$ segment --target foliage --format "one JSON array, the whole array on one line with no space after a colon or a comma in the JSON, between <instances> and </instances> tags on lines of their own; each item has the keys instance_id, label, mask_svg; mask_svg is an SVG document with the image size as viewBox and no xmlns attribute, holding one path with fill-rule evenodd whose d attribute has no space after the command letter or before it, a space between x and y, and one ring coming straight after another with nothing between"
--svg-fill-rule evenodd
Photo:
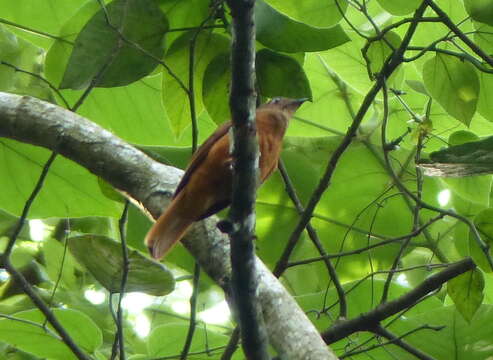
<instances>
[{"instance_id":1,"label":"foliage","mask_svg":"<svg viewBox=\"0 0 493 360\"><path fill-rule=\"evenodd\" d=\"M446 290L433 293L402 316L387 319L383 324L414 347L438 359L483 359L493 356L491 251L480 246L493 240L491 194L493 111L490 100L493 83L493 29L491 0L434 1L445 17L428 8L404 52L402 62L392 74L385 73L390 59L403 42L420 0L332 0L328 1L256 0L258 93L262 100L275 96L308 97L314 100L303 105L289 127L282 158L301 203L306 206L333 156L375 84L383 77L387 85L374 98L347 150L336 164L335 171L310 220L326 252L335 256L332 260L347 296L349 319L376 308L386 291L385 280L391 279L387 300L396 299L448 264L471 255L479 267L449 281ZM19 0L0 3L0 91L30 95L67 107L77 107L77 112L163 161L183 169L191 154L193 118L201 141L228 117L230 18L226 4L204 0L86 0ZM47 303L83 350L98 359L111 357L116 325L108 309L109 293L118 293L121 263L118 224L123 208L121 199L89 171L62 157L57 157L29 213L30 222L19 235L11 259ZM180 246L160 265L143 258L147 251L142 240L151 223L135 208L131 208L126 228L131 261L127 292L140 291L156 296L136 310L126 306L123 321L127 357L134 359L180 355L188 329L187 311L190 282L195 260ZM44 317L28 299L19 284L4 271L0 273L0 351L6 359L68 359L72 354L52 330L44 330ZM339 315L338 296L326 267L307 233L303 233L290 257L282 280L320 331L328 329ZM43 149L0 137L0 242L3 249L50 153ZM273 270L300 218L278 171L260 190L257 201L257 253ZM224 303L221 290L203 275L200 284L198 328L191 347L192 358L219 358L233 329L232 321L218 322L205 317L206 311ZM359 333L331 345L339 356L384 342L368 333ZM350 358L413 359L405 350L391 343L354 355ZM160 283L158 288L149 277L142 278L142 268L149 266ZM429 174L456 178L422 177L422 167ZM136 331L142 323L149 324L148 333ZM106 294L97 302L90 294ZM239 349L233 358L243 358ZM42 223L44 231L33 230Z\"/></svg>"}]
</instances>

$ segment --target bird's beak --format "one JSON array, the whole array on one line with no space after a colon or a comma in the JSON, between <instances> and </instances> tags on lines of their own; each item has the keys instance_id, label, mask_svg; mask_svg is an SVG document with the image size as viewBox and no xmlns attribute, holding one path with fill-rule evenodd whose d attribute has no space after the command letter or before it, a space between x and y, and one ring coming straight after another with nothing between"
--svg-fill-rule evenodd
<instances>
[{"instance_id":1,"label":"bird's beak","mask_svg":"<svg viewBox=\"0 0 493 360\"><path fill-rule=\"evenodd\" d=\"M298 99L293 99L290 105L292 108L296 109L301 106L304 102L308 101L312 101L311 100L310 98L300 98Z\"/></svg>"}]
</instances>

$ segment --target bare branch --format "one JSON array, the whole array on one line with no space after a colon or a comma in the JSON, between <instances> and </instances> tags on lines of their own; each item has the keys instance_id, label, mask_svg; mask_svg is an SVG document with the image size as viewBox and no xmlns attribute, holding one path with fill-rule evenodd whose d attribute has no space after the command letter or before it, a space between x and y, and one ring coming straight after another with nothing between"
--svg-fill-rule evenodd
<instances>
[{"instance_id":1,"label":"bare branch","mask_svg":"<svg viewBox=\"0 0 493 360\"><path fill-rule=\"evenodd\" d=\"M383 320L411 306L423 298L429 293L441 287L445 282L466 272L475 268L476 266L470 258L467 258L449 266L448 268L427 278L419 285L407 293L396 299L380 305L376 308L355 318L338 323L322 333L323 338L327 344L333 343L357 331L372 331Z\"/></svg>"}]
</instances>

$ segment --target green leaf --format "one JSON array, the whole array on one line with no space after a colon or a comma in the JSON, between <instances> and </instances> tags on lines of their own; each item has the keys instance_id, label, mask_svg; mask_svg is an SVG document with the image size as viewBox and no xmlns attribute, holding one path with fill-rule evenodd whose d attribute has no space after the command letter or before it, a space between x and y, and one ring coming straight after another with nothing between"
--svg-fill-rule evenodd
<instances>
[{"instance_id":1,"label":"green leaf","mask_svg":"<svg viewBox=\"0 0 493 360\"><path fill-rule=\"evenodd\" d=\"M111 185L101 178L98 177L98 184L102 193L109 199L117 202L124 203L125 201L125 197L114 188Z\"/></svg>"},{"instance_id":2,"label":"green leaf","mask_svg":"<svg viewBox=\"0 0 493 360\"><path fill-rule=\"evenodd\" d=\"M9 236L14 230L18 223L19 218L10 214L4 210L0 209L0 237ZM21 232L18 236L19 239L30 239L30 230L29 223L25 223L22 228Z\"/></svg>"},{"instance_id":3,"label":"green leaf","mask_svg":"<svg viewBox=\"0 0 493 360\"><path fill-rule=\"evenodd\" d=\"M49 101L53 101L51 91L47 84L37 77L42 75L43 65L41 61L43 52L41 49L8 31L1 23L0 26L0 91L33 96ZM22 72L17 72L12 66L32 73L36 75L27 74Z\"/></svg>"},{"instance_id":4,"label":"green leaf","mask_svg":"<svg viewBox=\"0 0 493 360\"><path fill-rule=\"evenodd\" d=\"M193 68L194 76L194 80L195 110L198 118L203 109L203 105L201 97L196 95L202 94L203 77L208 64L218 55L228 53L230 45L229 39L220 35L203 31L197 35L194 51L194 64ZM188 96L178 81L165 70L163 71L162 96L163 101L171 126L174 136L179 137L183 132L191 123L191 116L189 100ZM173 43L168 51L164 60L185 86L188 87L189 83L189 78L190 42L195 34L193 31L184 34Z\"/></svg>"},{"instance_id":5,"label":"green leaf","mask_svg":"<svg viewBox=\"0 0 493 360\"><path fill-rule=\"evenodd\" d=\"M370 70L372 74L376 74L380 72L384 64L388 57L392 54L394 49L398 48L401 42L401 38L395 32L390 31L384 35L385 40L380 40L372 42L368 48L367 56L369 63ZM393 48L393 50L390 46L390 44Z\"/></svg>"},{"instance_id":6,"label":"green leaf","mask_svg":"<svg viewBox=\"0 0 493 360\"><path fill-rule=\"evenodd\" d=\"M478 77L472 65L466 62L461 61L455 57L448 55L438 54L426 62L423 68L423 79L427 90L434 99L438 101L443 108L451 115L468 126L475 112L479 96L480 86Z\"/></svg>"},{"instance_id":7,"label":"green leaf","mask_svg":"<svg viewBox=\"0 0 493 360\"><path fill-rule=\"evenodd\" d=\"M48 239L43 242L43 254L45 267L49 277L54 283L60 275L61 284L69 288L76 289L75 265L74 260L70 253L65 251L64 245L58 241L53 239Z\"/></svg>"},{"instance_id":8,"label":"green leaf","mask_svg":"<svg viewBox=\"0 0 493 360\"><path fill-rule=\"evenodd\" d=\"M419 5L421 4L421 0L378 0L378 2L385 10L394 15L403 16L401 15L406 15L416 10Z\"/></svg>"},{"instance_id":9,"label":"green leaf","mask_svg":"<svg viewBox=\"0 0 493 360\"><path fill-rule=\"evenodd\" d=\"M256 36L258 41L264 45L274 50L290 53L299 52L309 52L325 50L336 47L350 40L339 25L328 28L316 28L288 17L280 13L263 1L259 0L256 3L255 15L256 17ZM297 4L303 4L298 1Z\"/></svg>"},{"instance_id":10,"label":"green leaf","mask_svg":"<svg viewBox=\"0 0 493 360\"><path fill-rule=\"evenodd\" d=\"M329 27L335 25L342 19L343 13L345 13L348 5L346 0L329 0L322 2L315 0L305 0L301 2L296 0L265 0L268 4L280 12L297 21L315 27Z\"/></svg>"},{"instance_id":11,"label":"green leaf","mask_svg":"<svg viewBox=\"0 0 493 360\"><path fill-rule=\"evenodd\" d=\"M45 316L38 310L29 310L13 314L17 318L27 320L38 323L40 327L22 322L6 319L0 319L0 341L5 342L15 347L41 358L58 359L62 360L77 359L70 349L60 340L51 335L41 327L45 321ZM69 309L51 309L62 325L80 347L87 353L92 353L102 345L102 332L88 316L81 312ZM49 324L48 326L53 334L53 329Z\"/></svg>"},{"instance_id":12,"label":"green leaf","mask_svg":"<svg viewBox=\"0 0 493 360\"><path fill-rule=\"evenodd\" d=\"M303 69L296 60L288 56L271 51L267 49L261 49L256 56L256 69L258 85L262 96L270 97L281 96L293 98L301 98L306 97L311 99L312 96L309 82Z\"/></svg>"},{"instance_id":13,"label":"green leaf","mask_svg":"<svg viewBox=\"0 0 493 360\"><path fill-rule=\"evenodd\" d=\"M88 0L78 9L76 13L67 20L61 27L58 33L59 38L55 40L47 53L45 62L46 66L46 76L48 80L57 85L61 83L71 55L75 41L78 35L84 27L97 12L101 10L101 7L97 1Z\"/></svg>"},{"instance_id":14,"label":"green leaf","mask_svg":"<svg viewBox=\"0 0 493 360\"><path fill-rule=\"evenodd\" d=\"M458 130L460 131L456 131L450 135L448 141L449 147L461 145L466 143L478 141L479 137L474 133L470 131L464 130Z\"/></svg>"},{"instance_id":15,"label":"green leaf","mask_svg":"<svg viewBox=\"0 0 493 360\"><path fill-rule=\"evenodd\" d=\"M493 337L493 327L490 325L493 320L493 306L489 305L482 305L477 312L473 322L467 323L459 313L455 306L446 306L438 308L410 317L402 317L401 320L390 326L389 330L399 334L403 334L425 324L433 326L444 326L440 331L427 330L415 331L405 337L406 341L435 359L485 360L493 356L493 349L491 346L491 340Z\"/></svg>"},{"instance_id":16,"label":"green leaf","mask_svg":"<svg viewBox=\"0 0 493 360\"><path fill-rule=\"evenodd\" d=\"M466 10L471 17L473 19L480 22L491 25L493 26L493 2L490 0L464 0L464 3Z\"/></svg>"},{"instance_id":17,"label":"green leaf","mask_svg":"<svg viewBox=\"0 0 493 360\"><path fill-rule=\"evenodd\" d=\"M474 34L474 40L477 45L485 52L491 54L493 51L493 27L483 23L478 22L474 22L474 27L476 31Z\"/></svg>"},{"instance_id":18,"label":"green leaf","mask_svg":"<svg viewBox=\"0 0 493 360\"><path fill-rule=\"evenodd\" d=\"M220 124L226 121L230 118L230 110L228 104L229 88L231 77L230 56L226 54L222 54L217 56L210 62L205 71L203 80L202 95L203 101L208 113L215 123Z\"/></svg>"},{"instance_id":19,"label":"green leaf","mask_svg":"<svg viewBox=\"0 0 493 360\"><path fill-rule=\"evenodd\" d=\"M426 96L429 96L428 92L427 92L423 82L415 80L405 80L406 84L415 91L422 94Z\"/></svg>"},{"instance_id":20,"label":"green leaf","mask_svg":"<svg viewBox=\"0 0 493 360\"><path fill-rule=\"evenodd\" d=\"M97 216L110 216L119 217L121 213L121 205L106 199L101 193L97 182L97 178L84 168L59 155L52 165L48 174L42 190L34 202L29 213L30 218L64 217ZM49 151L41 148L4 138L0 138L0 150L3 154L0 158L0 173L13 175L0 177L0 203L2 208L12 214L20 215L26 201L37 181L44 165L49 155Z\"/></svg>"},{"instance_id":21,"label":"green leaf","mask_svg":"<svg viewBox=\"0 0 493 360\"><path fill-rule=\"evenodd\" d=\"M86 87L96 79L96 87L111 87L127 85L151 73L158 63L131 44L125 43L114 28L119 29L123 36L157 58L161 58L164 52L163 43L164 35L168 28L166 19L154 0L115 0L106 7L106 13L102 8L93 16L78 35L60 87L62 88L81 89Z\"/></svg>"},{"instance_id":22,"label":"green leaf","mask_svg":"<svg viewBox=\"0 0 493 360\"><path fill-rule=\"evenodd\" d=\"M98 235L85 235L74 237L69 239L69 249L74 256L106 289L112 293L116 293L120 291L123 261L121 250L121 245L117 242L107 237ZM150 295L159 296L169 294L174 288L174 278L172 274L164 265L145 257L138 252L134 250L129 249L129 269L128 278L126 286L126 292L144 292Z\"/></svg>"},{"instance_id":23,"label":"green leaf","mask_svg":"<svg viewBox=\"0 0 493 360\"><path fill-rule=\"evenodd\" d=\"M493 106L491 106L491 94L493 94L493 74L483 73L485 72L479 72L480 86L480 93L479 100L477 106L478 111L487 121L493 122Z\"/></svg>"},{"instance_id":24,"label":"green leaf","mask_svg":"<svg viewBox=\"0 0 493 360\"><path fill-rule=\"evenodd\" d=\"M474 223L484 243L489 247L488 252L489 256L493 256L493 251L492 253L491 247L493 244L493 208L489 208L483 210L474 217ZM485 272L489 273L493 272L493 271L486 258L484 252L479 246L471 230L469 233L469 247L471 255L476 264Z\"/></svg>"},{"instance_id":25,"label":"green leaf","mask_svg":"<svg viewBox=\"0 0 493 360\"><path fill-rule=\"evenodd\" d=\"M208 18L210 13L210 2L206 0L159 0L159 6L166 16L169 22L170 30L182 28L195 28L200 27L204 19ZM181 35L181 31L172 31L166 34L166 41L171 44L175 39Z\"/></svg>"},{"instance_id":26,"label":"green leaf","mask_svg":"<svg viewBox=\"0 0 493 360\"><path fill-rule=\"evenodd\" d=\"M458 310L467 322L470 323L481 304L484 296L483 293L485 283L483 275L481 271L477 269L474 269L458 276L452 279L447 282L447 293L453 300Z\"/></svg>"},{"instance_id":27,"label":"green leaf","mask_svg":"<svg viewBox=\"0 0 493 360\"><path fill-rule=\"evenodd\" d=\"M38 2L34 2L21 0L22 1L10 1L2 2L1 9L1 17L16 24L27 26L32 29L45 32L49 34L56 34L63 23L77 11L81 4L81 0L47 0ZM39 47L47 48L52 44L53 39L46 36L41 36L34 32L30 32L18 29L14 26L10 28L18 35Z\"/></svg>"},{"instance_id":28,"label":"green leaf","mask_svg":"<svg viewBox=\"0 0 493 360\"><path fill-rule=\"evenodd\" d=\"M188 330L188 324L176 323L168 323L154 328L149 336L148 345L148 353L152 358L170 356L175 355L180 353L183 347L183 342ZM210 330L208 327L207 331L199 327L197 328L191 345L190 352L202 351L207 348L213 348L227 344L229 337Z\"/></svg>"}]
</instances>

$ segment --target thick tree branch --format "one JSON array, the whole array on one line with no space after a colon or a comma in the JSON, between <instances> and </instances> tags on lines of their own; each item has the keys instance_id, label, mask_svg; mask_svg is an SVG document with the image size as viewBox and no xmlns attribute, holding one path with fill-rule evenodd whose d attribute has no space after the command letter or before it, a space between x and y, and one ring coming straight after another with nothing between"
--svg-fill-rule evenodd
<instances>
[{"instance_id":1,"label":"thick tree branch","mask_svg":"<svg viewBox=\"0 0 493 360\"><path fill-rule=\"evenodd\" d=\"M322 333L323 338L327 344L333 343L357 331L372 331L385 319L411 306L422 299L431 292L440 288L447 281L477 267L469 257L449 266L444 270L427 278L419 285L407 293L396 299L380 305L374 309L355 318L338 323Z\"/></svg>"},{"instance_id":2,"label":"thick tree branch","mask_svg":"<svg viewBox=\"0 0 493 360\"><path fill-rule=\"evenodd\" d=\"M156 218L169 201L170 197L182 174L181 170L156 162L132 146L95 124L78 115L49 103L32 98L12 94L0 93L0 136L7 137L53 150L57 150L59 154L74 161L105 180L124 193ZM318 332L295 301L260 260L256 259L259 282L258 292L269 337L270 343L284 359L311 359L316 360L337 358L330 351L319 336ZM231 275L229 257L229 242L216 228L217 218L213 218L197 223L182 241L212 279L225 290L228 290L228 280Z\"/></svg>"}]
</instances>

